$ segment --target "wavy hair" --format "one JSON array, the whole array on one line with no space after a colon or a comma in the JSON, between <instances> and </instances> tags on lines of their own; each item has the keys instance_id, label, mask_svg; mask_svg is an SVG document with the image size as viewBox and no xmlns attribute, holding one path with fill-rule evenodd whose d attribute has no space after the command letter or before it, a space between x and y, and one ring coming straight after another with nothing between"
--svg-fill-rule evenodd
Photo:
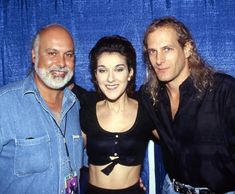
<instances>
[{"instance_id":1,"label":"wavy hair","mask_svg":"<svg viewBox=\"0 0 235 194\"><path fill-rule=\"evenodd\" d=\"M207 88L212 88L214 80L213 75L214 71L200 56L198 52L195 44L193 40L190 32L184 24L173 17L161 17L163 18L153 20L151 24L148 27L145 33L143 42L144 46L144 53L145 61L147 65L147 77L145 85L145 92L149 93L154 105L156 105L158 100L159 83L160 83L152 66L150 62L149 57L147 51L148 47L147 43L148 35L153 32L158 28L167 27L173 28L176 32L178 37L178 42L183 49L189 42L191 45L190 55L188 58L188 62L190 70L190 75L192 78L194 86L198 92L198 97L201 97Z\"/></svg>"}]
</instances>

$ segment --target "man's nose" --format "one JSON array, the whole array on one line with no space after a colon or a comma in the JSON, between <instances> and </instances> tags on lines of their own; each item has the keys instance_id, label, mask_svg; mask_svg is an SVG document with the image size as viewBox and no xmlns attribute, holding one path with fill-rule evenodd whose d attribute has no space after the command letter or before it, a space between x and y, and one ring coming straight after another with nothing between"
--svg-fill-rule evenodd
<instances>
[{"instance_id":1,"label":"man's nose","mask_svg":"<svg viewBox=\"0 0 235 194\"><path fill-rule=\"evenodd\" d=\"M58 62L60 66L61 67L65 67L66 65L66 60L64 55L60 55L59 58Z\"/></svg>"},{"instance_id":2,"label":"man's nose","mask_svg":"<svg viewBox=\"0 0 235 194\"><path fill-rule=\"evenodd\" d=\"M165 60L165 55L161 52L159 52L156 56L156 61L157 65L158 65L162 64Z\"/></svg>"}]
</instances>

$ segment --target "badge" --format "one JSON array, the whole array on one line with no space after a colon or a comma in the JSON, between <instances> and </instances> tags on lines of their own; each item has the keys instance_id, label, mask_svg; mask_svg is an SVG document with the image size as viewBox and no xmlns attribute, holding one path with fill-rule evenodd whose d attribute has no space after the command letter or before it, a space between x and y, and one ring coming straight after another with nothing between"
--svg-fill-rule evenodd
<instances>
[{"instance_id":1,"label":"badge","mask_svg":"<svg viewBox=\"0 0 235 194\"><path fill-rule=\"evenodd\" d=\"M66 194L79 194L78 191L78 179L77 174L74 170L74 172L65 177L65 188Z\"/></svg>"}]
</instances>

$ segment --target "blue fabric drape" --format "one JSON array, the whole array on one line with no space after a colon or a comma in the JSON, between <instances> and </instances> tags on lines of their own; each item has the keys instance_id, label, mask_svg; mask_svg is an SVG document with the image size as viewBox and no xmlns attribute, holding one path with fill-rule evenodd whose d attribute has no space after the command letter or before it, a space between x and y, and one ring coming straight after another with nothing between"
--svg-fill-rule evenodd
<instances>
[{"instance_id":1,"label":"blue fabric drape","mask_svg":"<svg viewBox=\"0 0 235 194\"><path fill-rule=\"evenodd\" d=\"M137 52L137 84L138 88L144 81L145 77L145 67L142 55L142 42L144 31L153 18L168 15L172 15L183 21L187 25L191 31L201 54L212 66L231 75L235 76L235 54L234 50L235 46L235 0L179 0L181 1L170 0L91 0L0 0L0 86L23 78L27 73L31 65L31 43L34 35L38 29L45 25L52 23L60 23L70 30L75 39L76 49L76 70L75 81L80 85L88 89L92 89L88 64L88 53L91 48L99 38L105 35L118 34L127 37L133 44ZM157 192L158 194L164 172L161 165L157 174ZM156 157L160 165L161 163L161 157Z\"/></svg>"},{"instance_id":2,"label":"blue fabric drape","mask_svg":"<svg viewBox=\"0 0 235 194\"><path fill-rule=\"evenodd\" d=\"M150 22L154 18L166 15L172 15L182 20L191 30L199 48L200 52L206 60L219 70L235 75L235 52L233 52L235 41L235 0L183 0L179 1L169 0L104 0L100 1L94 0L54 0L50 1L44 0L0 0L0 86L24 77L31 64L31 41L34 35L39 28L50 23L59 23L66 26L74 36L77 50L76 51L77 58L76 63L76 74L75 79L77 83L87 88L92 88L88 71L88 55L89 51L94 44L101 36L113 34L119 34L125 36L131 40L137 51L138 56L137 83L138 86L142 84L145 77L145 68L142 58L142 40L145 28Z\"/></svg>"}]
</instances>

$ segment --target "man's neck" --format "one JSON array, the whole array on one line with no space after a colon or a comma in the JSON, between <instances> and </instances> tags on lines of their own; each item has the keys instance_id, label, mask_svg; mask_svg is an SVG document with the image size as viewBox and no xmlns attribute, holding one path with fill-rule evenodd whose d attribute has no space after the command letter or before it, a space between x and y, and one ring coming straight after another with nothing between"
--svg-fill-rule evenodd
<instances>
[{"instance_id":1,"label":"man's neck","mask_svg":"<svg viewBox=\"0 0 235 194\"><path fill-rule=\"evenodd\" d=\"M171 114L173 120L178 110L180 101L180 92L179 88L181 84L182 84L184 80L180 82L174 81L175 82L171 82L166 84L167 92L169 97L171 109Z\"/></svg>"},{"instance_id":2,"label":"man's neck","mask_svg":"<svg viewBox=\"0 0 235 194\"><path fill-rule=\"evenodd\" d=\"M52 112L56 113L60 113L61 111L61 109L63 97L64 92L60 90L56 90L58 91L50 91L45 93L40 91L40 93L43 98L48 106L51 110Z\"/></svg>"},{"instance_id":3,"label":"man's neck","mask_svg":"<svg viewBox=\"0 0 235 194\"><path fill-rule=\"evenodd\" d=\"M169 96L171 95L173 96L177 96L175 95L179 96L179 91L180 93L179 89L181 85L189 76L190 75L189 72L185 72L187 73L184 73L184 75L182 75L175 79L167 83L166 84L167 91Z\"/></svg>"}]
</instances>

